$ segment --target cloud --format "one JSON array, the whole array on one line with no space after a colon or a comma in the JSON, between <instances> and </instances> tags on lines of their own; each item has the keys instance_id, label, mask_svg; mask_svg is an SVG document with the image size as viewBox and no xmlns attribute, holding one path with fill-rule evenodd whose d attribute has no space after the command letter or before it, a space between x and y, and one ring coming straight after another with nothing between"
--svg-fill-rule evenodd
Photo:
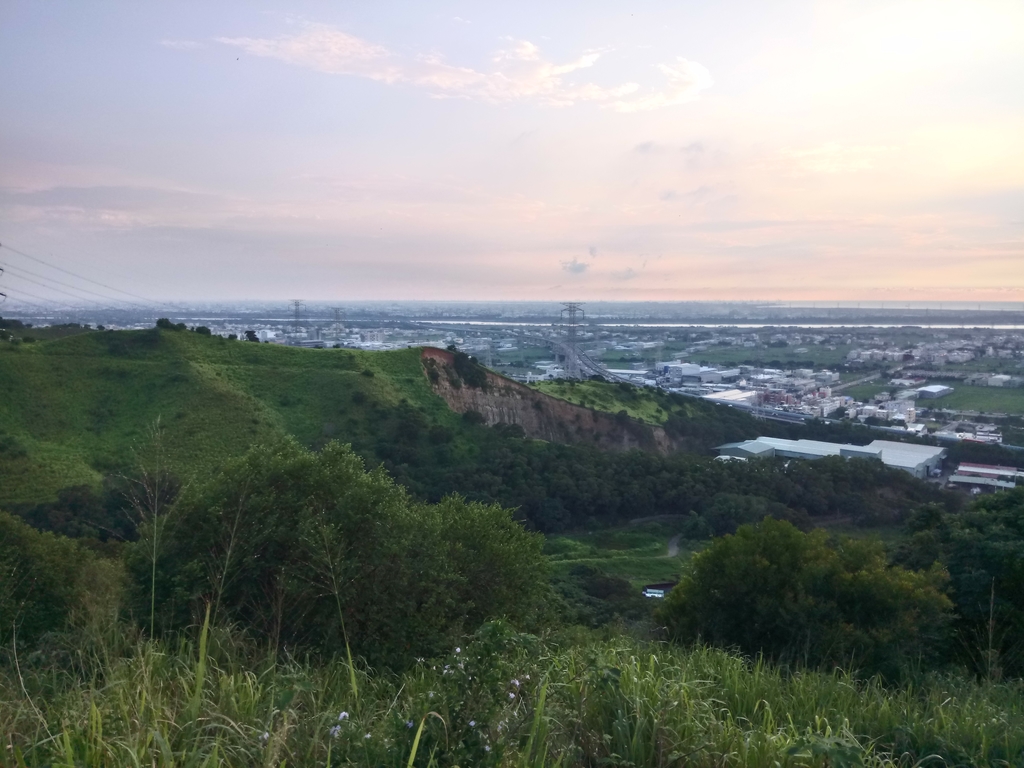
<instances>
[{"instance_id":1,"label":"cloud","mask_svg":"<svg viewBox=\"0 0 1024 768\"><path fill-rule=\"evenodd\" d=\"M385 48L324 24L307 24L299 33L273 38L219 37L216 42L240 48L252 55L271 58L324 73L362 77L389 84L405 84L425 89L434 97L470 99L494 104L518 101L533 101L549 106L568 106L582 102L593 102L620 112L649 111L692 101L712 82L708 70L699 64L680 58L674 65L660 64L656 66L669 81L662 90L643 90L638 83L630 82L609 86L587 83L579 84L566 82L564 77L592 68L606 51L589 51L569 62L558 64L546 60L538 46L527 40L508 40L509 44L492 56L493 69L487 72L451 64L438 54L426 54L406 59Z\"/></svg>"},{"instance_id":2,"label":"cloud","mask_svg":"<svg viewBox=\"0 0 1024 768\"><path fill-rule=\"evenodd\" d=\"M563 270L572 274L582 274L588 269L589 265L588 263L578 261L578 259L574 257L571 261L565 261L561 262L561 267Z\"/></svg>"},{"instance_id":3,"label":"cloud","mask_svg":"<svg viewBox=\"0 0 1024 768\"><path fill-rule=\"evenodd\" d=\"M876 146L845 146L835 142L830 142L817 147L801 150L783 150L783 155L794 160L800 170L818 173L837 173L869 170L874 168L878 159L886 153L893 151L894 147Z\"/></svg>"},{"instance_id":4,"label":"cloud","mask_svg":"<svg viewBox=\"0 0 1024 768\"><path fill-rule=\"evenodd\" d=\"M695 100L700 93L713 85L713 80L707 68L698 63L678 57L674 66L660 64L656 66L668 80L668 88L632 99L616 101L610 106L620 112L632 112L649 111L682 104Z\"/></svg>"},{"instance_id":5,"label":"cloud","mask_svg":"<svg viewBox=\"0 0 1024 768\"><path fill-rule=\"evenodd\" d=\"M595 246L590 246L588 250L589 254L591 258L595 258L597 255L597 247Z\"/></svg>"},{"instance_id":6,"label":"cloud","mask_svg":"<svg viewBox=\"0 0 1024 768\"><path fill-rule=\"evenodd\" d=\"M253 38L216 38L216 42L240 48L253 55L277 59L293 65L304 66L324 73L354 75L389 83L403 79L404 74L387 49L367 42L341 31L322 25L308 25L301 34L280 37L275 39Z\"/></svg>"},{"instance_id":7,"label":"cloud","mask_svg":"<svg viewBox=\"0 0 1024 768\"><path fill-rule=\"evenodd\" d=\"M611 277L615 280L622 281L627 281L635 278L640 274L631 268L624 269L626 270L611 273Z\"/></svg>"},{"instance_id":8,"label":"cloud","mask_svg":"<svg viewBox=\"0 0 1024 768\"><path fill-rule=\"evenodd\" d=\"M472 22L468 20L462 18L458 16L452 17L452 21L463 24L471 24Z\"/></svg>"},{"instance_id":9,"label":"cloud","mask_svg":"<svg viewBox=\"0 0 1024 768\"><path fill-rule=\"evenodd\" d=\"M202 43L190 40L181 40L165 39L158 42L160 46L176 50L193 50L203 47Z\"/></svg>"}]
</instances>

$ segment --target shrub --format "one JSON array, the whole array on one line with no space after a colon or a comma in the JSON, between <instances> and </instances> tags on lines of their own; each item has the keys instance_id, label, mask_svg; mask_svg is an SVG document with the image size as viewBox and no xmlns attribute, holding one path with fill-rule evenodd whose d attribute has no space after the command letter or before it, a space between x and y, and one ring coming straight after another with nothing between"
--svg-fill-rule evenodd
<instances>
[{"instance_id":1,"label":"shrub","mask_svg":"<svg viewBox=\"0 0 1024 768\"><path fill-rule=\"evenodd\" d=\"M167 318L159 318L156 322L156 328L164 330L177 331L183 331L187 329L187 326L183 323L178 323L176 324Z\"/></svg>"},{"instance_id":2,"label":"shrub","mask_svg":"<svg viewBox=\"0 0 1024 768\"><path fill-rule=\"evenodd\" d=\"M936 505L924 505L907 521L910 538L897 549L896 561L909 567L925 569L938 562L948 569L957 613L956 630L960 641L957 645L961 658L978 673L997 678L1003 674L1024 675L1024 516L1024 488L1018 488L980 498L962 513L948 514Z\"/></svg>"},{"instance_id":3,"label":"shrub","mask_svg":"<svg viewBox=\"0 0 1024 768\"><path fill-rule=\"evenodd\" d=\"M547 585L540 538L523 530L504 509L450 497L435 505L417 504L380 469L367 473L352 450L332 442L316 455L290 441L253 450L201 488L195 489L176 504L163 526L149 524L128 557L138 615L149 616L152 560L148 555L156 550L155 598L159 608L158 622L167 630L184 628L208 602L218 621L232 621L277 643L335 652L345 647L346 634L353 650L374 664L401 667L417 656L436 654L456 636L492 617L505 616L514 621L528 620Z\"/></svg>"},{"instance_id":4,"label":"shrub","mask_svg":"<svg viewBox=\"0 0 1024 768\"><path fill-rule=\"evenodd\" d=\"M864 672L898 676L907 659L935 658L941 647L951 615L951 603L940 590L946 574L938 569L921 574L887 565L881 543L847 540L833 549L822 530L804 534L788 523L767 518L757 526L741 526L735 534L717 540L706 550L694 556L689 570L658 612L673 638L686 641L703 640L721 646L734 646L749 654L761 653L780 661L812 664L850 664Z\"/></svg>"},{"instance_id":5,"label":"shrub","mask_svg":"<svg viewBox=\"0 0 1024 768\"><path fill-rule=\"evenodd\" d=\"M457 350L453 352L453 366L456 373L463 382L469 387L474 388L487 389L487 376L486 371L483 367L479 365L475 357L472 357L465 353Z\"/></svg>"},{"instance_id":6,"label":"shrub","mask_svg":"<svg viewBox=\"0 0 1024 768\"><path fill-rule=\"evenodd\" d=\"M0 646L8 643L16 632L18 644L31 644L44 633L59 630L64 626L69 612L76 601L76 584L83 565L90 559L70 540L48 533L41 533L9 514L0 511Z\"/></svg>"}]
</instances>

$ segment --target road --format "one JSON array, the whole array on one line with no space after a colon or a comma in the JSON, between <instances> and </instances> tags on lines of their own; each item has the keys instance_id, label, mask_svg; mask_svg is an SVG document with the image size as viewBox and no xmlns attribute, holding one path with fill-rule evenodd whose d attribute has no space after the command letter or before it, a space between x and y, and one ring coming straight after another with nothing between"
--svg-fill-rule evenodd
<instances>
[{"instance_id":1,"label":"road","mask_svg":"<svg viewBox=\"0 0 1024 768\"><path fill-rule=\"evenodd\" d=\"M877 372L867 376L835 386L831 388L833 393L839 392L847 388L870 382L879 378L881 374Z\"/></svg>"},{"instance_id":2,"label":"road","mask_svg":"<svg viewBox=\"0 0 1024 768\"><path fill-rule=\"evenodd\" d=\"M676 557L679 555L681 534L674 535L668 543L668 557Z\"/></svg>"}]
</instances>

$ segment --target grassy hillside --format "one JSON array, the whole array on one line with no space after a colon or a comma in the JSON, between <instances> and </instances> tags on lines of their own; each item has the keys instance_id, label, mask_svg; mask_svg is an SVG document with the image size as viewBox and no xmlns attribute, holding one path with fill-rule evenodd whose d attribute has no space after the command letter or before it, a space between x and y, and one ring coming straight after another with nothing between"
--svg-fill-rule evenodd
<instances>
[{"instance_id":1,"label":"grassy hillside","mask_svg":"<svg viewBox=\"0 0 1024 768\"><path fill-rule=\"evenodd\" d=\"M771 512L792 520L839 517L861 525L893 524L924 500L942 501L942 493L901 473L881 467L842 462L743 464L712 461L710 448L724 442L765 434L869 441L873 434L818 425L802 426L761 422L738 410L678 396L604 383L549 384L552 393L618 414L622 409L644 420L659 422L681 452L666 456L526 440L519 426L483 426L478 414L456 415L430 386L417 349L382 353L331 349L311 350L233 341L190 332L151 329L131 332L93 332L53 341L0 346L0 505L44 527L75 535L64 523L92 515L92 527L109 528L124 498L103 479L134 472L134 451L151 451L152 426L160 420L166 467L182 481L198 480L253 445L287 435L314 449L333 439L350 444L372 466L380 464L417 497L433 502L453 493L510 508L537 530L550 533L621 525L630 520L655 515L707 515L708 528L695 532L696 538L733 529L738 522ZM81 485L102 491L104 499L90 498Z\"/></svg>"},{"instance_id":2,"label":"grassy hillside","mask_svg":"<svg viewBox=\"0 0 1024 768\"><path fill-rule=\"evenodd\" d=\"M674 407L660 391L645 391L630 385L611 384L598 381L587 381L555 380L544 382L539 382L533 385L537 390L573 403L612 413L624 410L633 418L652 424L663 425ZM699 401L694 400L688 411L692 412L700 406Z\"/></svg>"},{"instance_id":3,"label":"grassy hillside","mask_svg":"<svg viewBox=\"0 0 1024 768\"><path fill-rule=\"evenodd\" d=\"M576 534L547 537L545 550L555 574L567 574L579 566L589 566L604 574L620 577L639 587L646 583L677 580L686 561L698 550L704 546L704 541L697 542L677 536L681 526L669 521L654 521L640 524Z\"/></svg>"},{"instance_id":4,"label":"grassy hillside","mask_svg":"<svg viewBox=\"0 0 1024 768\"><path fill-rule=\"evenodd\" d=\"M1001 683L943 675L900 689L886 688L878 679L863 683L840 671L796 673L709 647L680 648L623 637L567 643L515 633L501 625L488 625L440 659L423 661L400 677L349 668L343 658L318 663L306 657L286 660L217 629L209 632L208 643L120 640L112 631L99 652L83 654L83 672L37 664L16 675L12 666L0 668L0 729L11 765L76 765L98 768L117 765L192 766L318 765L377 766L437 765L546 767L643 766L654 768L741 766L859 766L870 767L1019 765L1024 749L1024 692L1019 681Z\"/></svg>"},{"instance_id":5,"label":"grassy hillside","mask_svg":"<svg viewBox=\"0 0 1024 768\"><path fill-rule=\"evenodd\" d=\"M367 448L381 428L378 410L404 407L416 410L438 424L459 421L430 389L421 371L418 349L381 354L344 350L306 350L238 342L187 332L150 330L133 332L97 332L36 344L0 344L0 479L0 504L50 499L61 488L77 484L96 484L105 473L125 470L132 465L132 448L144 445L157 418L164 429L164 445L169 465L183 475L204 474L256 442L289 433L306 445L336 437Z\"/></svg>"}]
</instances>

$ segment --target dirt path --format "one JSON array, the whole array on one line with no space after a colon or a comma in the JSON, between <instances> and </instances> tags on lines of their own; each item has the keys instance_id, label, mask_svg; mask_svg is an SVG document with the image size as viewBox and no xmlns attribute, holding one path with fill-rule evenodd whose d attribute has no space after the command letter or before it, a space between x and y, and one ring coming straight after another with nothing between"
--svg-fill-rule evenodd
<instances>
[{"instance_id":1,"label":"dirt path","mask_svg":"<svg viewBox=\"0 0 1024 768\"><path fill-rule=\"evenodd\" d=\"M677 557L679 553L679 546L681 538L681 534L674 535L668 543L668 557Z\"/></svg>"}]
</instances>

